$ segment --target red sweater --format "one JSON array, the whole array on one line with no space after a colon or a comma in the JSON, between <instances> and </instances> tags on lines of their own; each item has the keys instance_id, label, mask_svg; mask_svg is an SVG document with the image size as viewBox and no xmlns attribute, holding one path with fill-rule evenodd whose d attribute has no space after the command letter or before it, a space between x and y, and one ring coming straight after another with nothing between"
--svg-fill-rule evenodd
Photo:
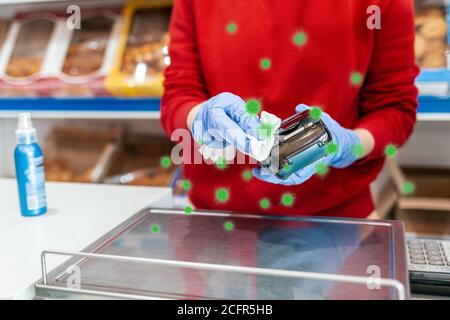
<instances>
[{"instance_id":1,"label":"red sweater","mask_svg":"<svg viewBox=\"0 0 450 320\"><path fill-rule=\"evenodd\" d=\"M367 128L375 137L375 148L365 159L345 169L331 169L325 178L315 176L305 183L295 186L279 186L253 179L245 181L241 173L252 165L228 165L223 171L210 164L183 165L184 176L191 181L190 199L197 208L278 214L366 217L374 208L368 185L375 179L383 165L385 148L387 144L402 145L411 133L416 119L417 93L414 83L418 70L414 61L413 1L407 0L302 0L279 1L267 0L175 0L170 30L171 42L170 47L171 65L166 69L165 92L162 100L161 119L164 128L169 135L177 128L186 128L186 116L194 106L221 92L231 92L245 99L254 98L260 99L263 109L283 119L293 114L296 105L302 103L313 106L320 106L345 128ZM367 26L367 7L376 3L381 9L381 30L371 30ZM216 202L215 191L220 187L229 188L229 202ZM281 204L281 197L287 191L295 197L294 203L289 208ZM262 209L258 203L263 197L271 201L271 209ZM270 59L270 68L261 68L261 59Z\"/></svg>"}]
</instances>

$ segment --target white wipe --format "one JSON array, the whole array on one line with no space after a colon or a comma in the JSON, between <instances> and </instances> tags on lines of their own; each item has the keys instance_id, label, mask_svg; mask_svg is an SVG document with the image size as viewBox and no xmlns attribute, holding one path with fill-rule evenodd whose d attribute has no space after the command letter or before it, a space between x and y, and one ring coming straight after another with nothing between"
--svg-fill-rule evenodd
<instances>
[{"instance_id":1,"label":"white wipe","mask_svg":"<svg viewBox=\"0 0 450 320\"><path fill-rule=\"evenodd\" d=\"M281 119L270 113L263 111L261 114L260 119L261 123L266 124L264 125L270 126L272 133L269 137L265 137L261 140L259 140L255 137L248 135L249 140L250 138L251 154L248 155L259 161L263 161L269 157L270 153L275 141L274 133L278 130L281 124Z\"/></svg>"},{"instance_id":2,"label":"white wipe","mask_svg":"<svg viewBox=\"0 0 450 320\"><path fill-rule=\"evenodd\" d=\"M235 148L231 145L227 145L226 147L221 149L208 147L207 145L202 145L199 149L199 151L202 155L205 160L213 160L211 161L216 162L220 159L225 159L226 161L230 161L234 159L236 152Z\"/></svg>"},{"instance_id":3,"label":"white wipe","mask_svg":"<svg viewBox=\"0 0 450 320\"><path fill-rule=\"evenodd\" d=\"M248 134L247 137L250 142L250 153L246 153L240 150L242 152L246 154L260 162L263 161L269 157L271 150L275 142L275 138L273 134L269 137L259 138ZM202 145L199 150L199 151L206 160L218 161L220 159L231 160L236 156L236 151L234 147L230 145L222 149L211 148L206 145ZM272 132L275 133L279 128L281 124L281 119L270 113L263 111L260 117L260 121L271 128Z\"/></svg>"}]
</instances>

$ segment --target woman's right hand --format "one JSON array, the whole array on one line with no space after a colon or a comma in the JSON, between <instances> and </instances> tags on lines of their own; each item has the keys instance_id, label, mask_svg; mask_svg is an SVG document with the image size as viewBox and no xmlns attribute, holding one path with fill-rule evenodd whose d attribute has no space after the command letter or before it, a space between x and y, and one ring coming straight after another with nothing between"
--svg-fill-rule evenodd
<instances>
[{"instance_id":1,"label":"woman's right hand","mask_svg":"<svg viewBox=\"0 0 450 320\"><path fill-rule=\"evenodd\" d=\"M255 136L260 123L258 116L249 114L245 108L246 102L238 96L227 92L216 95L192 110L188 117L188 126L191 130L194 140L200 144L215 149L224 149L231 146L246 154L250 154L250 141L247 134ZM192 119L191 124L189 119Z\"/></svg>"}]
</instances>

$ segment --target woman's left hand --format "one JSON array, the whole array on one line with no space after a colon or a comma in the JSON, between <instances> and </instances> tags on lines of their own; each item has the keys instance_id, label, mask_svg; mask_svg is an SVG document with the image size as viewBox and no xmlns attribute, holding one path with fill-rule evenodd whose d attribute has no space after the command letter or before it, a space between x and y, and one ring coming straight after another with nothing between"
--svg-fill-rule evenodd
<instances>
[{"instance_id":1,"label":"woman's left hand","mask_svg":"<svg viewBox=\"0 0 450 320\"><path fill-rule=\"evenodd\" d=\"M364 147L362 146L360 136L354 131L343 127L326 113L321 111L320 117L329 130L332 136L332 142L330 142L330 146L327 150L328 156L321 159L292 174L288 179L284 180L278 178L274 175L260 168L260 167L253 169L253 175L257 178L263 181L275 184L292 185L298 185L310 179L315 173L324 174L328 167L339 168L346 168L365 155ZM311 110L311 108L303 104L299 104L295 109L298 114L306 110Z\"/></svg>"}]
</instances>

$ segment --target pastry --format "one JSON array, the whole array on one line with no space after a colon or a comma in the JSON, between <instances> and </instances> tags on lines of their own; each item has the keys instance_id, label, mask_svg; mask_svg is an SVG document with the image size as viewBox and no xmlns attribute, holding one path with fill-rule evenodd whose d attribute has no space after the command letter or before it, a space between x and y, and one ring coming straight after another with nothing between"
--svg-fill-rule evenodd
<instances>
[{"instance_id":1,"label":"pastry","mask_svg":"<svg viewBox=\"0 0 450 320\"><path fill-rule=\"evenodd\" d=\"M415 54L416 60L418 60L422 59L426 52L427 48L427 44L425 40L422 36L418 35L416 35L415 38Z\"/></svg>"}]
</instances>

